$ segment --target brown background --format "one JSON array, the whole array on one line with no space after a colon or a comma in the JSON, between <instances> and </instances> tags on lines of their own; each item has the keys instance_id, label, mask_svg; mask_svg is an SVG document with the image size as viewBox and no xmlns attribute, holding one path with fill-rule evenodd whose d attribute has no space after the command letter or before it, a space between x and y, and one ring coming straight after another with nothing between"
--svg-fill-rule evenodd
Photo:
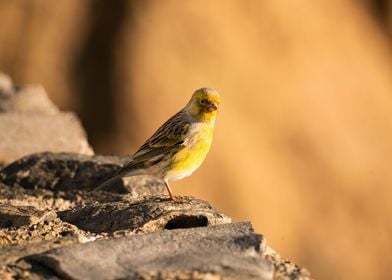
<instances>
[{"instance_id":1,"label":"brown background","mask_svg":"<svg viewBox=\"0 0 392 280\"><path fill-rule=\"evenodd\" d=\"M238 220L251 220L258 231L266 235L269 244L284 256L309 269L315 277L322 279L386 279L390 276L392 229L392 83L391 5L389 1L355 0L180 1L102 1L0 0L0 70L10 75L18 84L35 83L43 84L51 97L61 109L77 111L88 132L90 140L98 154L131 154L161 123L185 104L195 88L203 86L215 87L222 94L222 103L212 150L203 166L191 177L174 184L174 193L192 195L208 200L222 211Z\"/></svg>"}]
</instances>

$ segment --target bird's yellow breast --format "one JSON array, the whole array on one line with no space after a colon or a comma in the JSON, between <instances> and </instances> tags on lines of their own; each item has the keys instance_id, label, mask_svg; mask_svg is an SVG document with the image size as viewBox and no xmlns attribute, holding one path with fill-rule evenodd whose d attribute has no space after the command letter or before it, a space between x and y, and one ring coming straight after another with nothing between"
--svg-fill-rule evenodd
<instances>
[{"instance_id":1,"label":"bird's yellow breast","mask_svg":"<svg viewBox=\"0 0 392 280\"><path fill-rule=\"evenodd\" d=\"M175 181L188 176L192 174L201 164L204 160L210 148L212 142L213 134L213 123L208 122L200 125L197 132L188 138L189 144L187 145L175 155L173 160L172 167L167 173L166 177L171 181Z\"/></svg>"}]
</instances>

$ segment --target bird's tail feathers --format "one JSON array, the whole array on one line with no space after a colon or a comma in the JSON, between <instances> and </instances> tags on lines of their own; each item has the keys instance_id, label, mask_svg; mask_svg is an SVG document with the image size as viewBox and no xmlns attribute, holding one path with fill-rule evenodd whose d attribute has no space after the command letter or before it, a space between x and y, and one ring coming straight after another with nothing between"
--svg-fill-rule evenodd
<instances>
[{"instance_id":1,"label":"bird's tail feathers","mask_svg":"<svg viewBox=\"0 0 392 280\"><path fill-rule=\"evenodd\" d=\"M124 177L129 177L143 174L143 171L138 169L130 171L126 169L124 169L119 171L114 175L95 188L89 191L90 192L92 192L100 190L110 185L116 181Z\"/></svg>"},{"instance_id":2,"label":"bird's tail feathers","mask_svg":"<svg viewBox=\"0 0 392 280\"><path fill-rule=\"evenodd\" d=\"M97 187L89 191L90 192L94 192L102 189L107 186L111 184L115 181L121 178L121 175L119 174L115 176L110 178L109 179L105 181Z\"/></svg>"}]
</instances>

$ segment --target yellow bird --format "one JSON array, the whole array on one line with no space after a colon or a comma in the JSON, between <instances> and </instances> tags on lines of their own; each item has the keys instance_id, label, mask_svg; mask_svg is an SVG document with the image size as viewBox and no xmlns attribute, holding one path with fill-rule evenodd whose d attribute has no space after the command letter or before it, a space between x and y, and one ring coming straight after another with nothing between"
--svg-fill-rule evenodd
<instances>
[{"instance_id":1,"label":"yellow bird","mask_svg":"<svg viewBox=\"0 0 392 280\"><path fill-rule=\"evenodd\" d=\"M219 93L215 90L210 88L202 88L195 91L190 100L185 107L165 122L137 151L132 157L130 161L126 164L110 178L94 190L97 190L108 185L119 178L140 175L151 175L162 179L172 200L177 201L173 195L168 182L179 180L192 174L201 164L204 160L210 148L212 141L215 122L220 101Z\"/></svg>"}]
</instances>

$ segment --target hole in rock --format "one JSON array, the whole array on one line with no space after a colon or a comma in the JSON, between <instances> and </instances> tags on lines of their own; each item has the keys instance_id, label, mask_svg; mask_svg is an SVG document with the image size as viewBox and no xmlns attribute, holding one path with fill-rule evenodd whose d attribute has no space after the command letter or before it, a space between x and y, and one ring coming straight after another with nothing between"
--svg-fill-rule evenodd
<instances>
[{"instance_id":1,"label":"hole in rock","mask_svg":"<svg viewBox=\"0 0 392 280\"><path fill-rule=\"evenodd\" d=\"M165 225L165 229L170 229L168 230L175 229L185 228L200 227L205 227L208 225L208 221L207 217L203 216L188 216L183 215L175 217L173 219L169 220L167 224Z\"/></svg>"}]
</instances>

